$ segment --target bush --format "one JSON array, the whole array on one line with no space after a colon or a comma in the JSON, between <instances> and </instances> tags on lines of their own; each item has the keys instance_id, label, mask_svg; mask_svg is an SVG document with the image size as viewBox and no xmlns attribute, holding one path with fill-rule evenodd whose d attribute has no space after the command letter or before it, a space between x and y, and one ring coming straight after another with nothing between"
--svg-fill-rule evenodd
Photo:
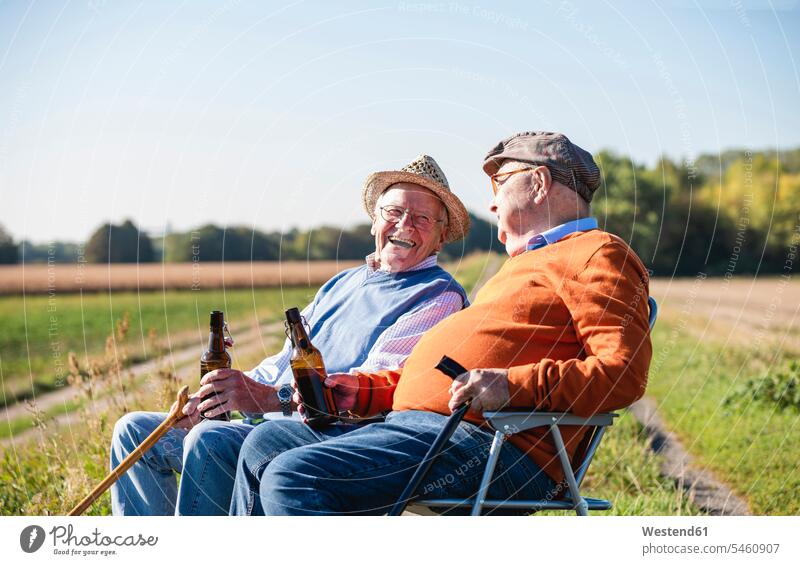
<instances>
[{"instance_id":1,"label":"bush","mask_svg":"<svg viewBox=\"0 0 800 565\"><path fill-rule=\"evenodd\" d=\"M766 372L762 375L748 380L725 398L724 402L725 406L738 405L746 401L752 401L773 404L780 410L789 409L800 410L800 362L792 361L789 366L775 373Z\"/></svg>"}]
</instances>

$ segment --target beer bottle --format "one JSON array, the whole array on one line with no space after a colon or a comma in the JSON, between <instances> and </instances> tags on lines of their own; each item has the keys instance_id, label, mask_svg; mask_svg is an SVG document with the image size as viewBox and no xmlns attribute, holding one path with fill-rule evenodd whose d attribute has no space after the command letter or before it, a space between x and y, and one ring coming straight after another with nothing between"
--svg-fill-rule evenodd
<instances>
[{"instance_id":1,"label":"beer bottle","mask_svg":"<svg viewBox=\"0 0 800 565\"><path fill-rule=\"evenodd\" d=\"M231 368L231 358L225 347L223 331L224 327L224 315L222 311L212 311L210 315L210 331L208 348L202 355L200 359L200 374L201 380L204 375L213 370L227 368ZM208 419L230 421L230 410ZM217 395L213 392L201 398L201 401ZM205 414L201 414L202 418L206 418ZM209 410L217 406L212 406Z\"/></svg>"},{"instance_id":2,"label":"beer bottle","mask_svg":"<svg viewBox=\"0 0 800 565\"><path fill-rule=\"evenodd\" d=\"M290 363L300 397L304 406L307 423L312 427L318 427L335 422L338 415L332 390L323 384L327 376L321 353L311 342L303 325L300 314L297 308L292 308L286 311L287 331L292 343L293 348Z\"/></svg>"}]
</instances>

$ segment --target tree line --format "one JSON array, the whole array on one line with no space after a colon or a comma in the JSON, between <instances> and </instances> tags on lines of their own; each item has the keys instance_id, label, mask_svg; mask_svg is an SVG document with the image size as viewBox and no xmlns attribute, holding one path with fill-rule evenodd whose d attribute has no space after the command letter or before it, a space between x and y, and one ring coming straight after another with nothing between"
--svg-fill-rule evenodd
<instances>
[{"instance_id":1,"label":"tree line","mask_svg":"<svg viewBox=\"0 0 800 565\"><path fill-rule=\"evenodd\" d=\"M717 155L702 155L693 161L675 162L664 157L651 167L633 162L630 158L603 150L595 156L603 174L603 182L591 205L602 228L627 240L648 267L658 276L691 275L701 271L713 275L782 271L800 239L800 149L782 152L733 150ZM363 258L375 248L368 223L346 228L327 226L278 232L267 232L242 226L223 227L208 224L190 231L150 237L129 220L117 225L108 223L99 227L84 245L58 242L42 245L15 242L0 226L0 259L1 263L84 260L91 263L148 262L319 260L331 259L354 260ZM472 228L466 239L446 246L441 255L445 261L476 251L504 251L497 241L493 223L471 214Z\"/></svg>"}]
</instances>

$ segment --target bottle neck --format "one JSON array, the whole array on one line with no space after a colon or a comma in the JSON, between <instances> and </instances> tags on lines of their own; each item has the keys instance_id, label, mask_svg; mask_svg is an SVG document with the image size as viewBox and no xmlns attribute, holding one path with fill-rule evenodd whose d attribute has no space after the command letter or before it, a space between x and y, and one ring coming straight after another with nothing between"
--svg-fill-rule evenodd
<instances>
[{"instance_id":1,"label":"bottle neck","mask_svg":"<svg viewBox=\"0 0 800 565\"><path fill-rule=\"evenodd\" d=\"M225 348L223 331L223 327L216 327L212 326L209 335L208 350L214 352L224 352Z\"/></svg>"},{"instance_id":2,"label":"bottle neck","mask_svg":"<svg viewBox=\"0 0 800 565\"><path fill-rule=\"evenodd\" d=\"M304 350L310 349L310 341L302 322L298 322L296 323L291 323L290 328L292 342L295 347Z\"/></svg>"}]
</instances>

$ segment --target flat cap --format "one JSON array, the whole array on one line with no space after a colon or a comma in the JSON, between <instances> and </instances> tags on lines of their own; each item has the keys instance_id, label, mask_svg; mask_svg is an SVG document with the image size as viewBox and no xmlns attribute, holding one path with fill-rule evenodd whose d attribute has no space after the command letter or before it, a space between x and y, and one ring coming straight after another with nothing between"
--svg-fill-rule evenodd
<instances>
[{"instance_id":1,"label":"flat cap","mask_svg":"<svg viewBox=\"0 0 800 565\"><path fill-rule=\"evenodd\" d=\"M490 176L496 173L505 159L547 166L553 179L572 189L589 203L600 184L600 171L591 154L573 143L564 134L551 132L522 132L502 140L487 153L482 169Z\"/></svg>"}]
</instances>

